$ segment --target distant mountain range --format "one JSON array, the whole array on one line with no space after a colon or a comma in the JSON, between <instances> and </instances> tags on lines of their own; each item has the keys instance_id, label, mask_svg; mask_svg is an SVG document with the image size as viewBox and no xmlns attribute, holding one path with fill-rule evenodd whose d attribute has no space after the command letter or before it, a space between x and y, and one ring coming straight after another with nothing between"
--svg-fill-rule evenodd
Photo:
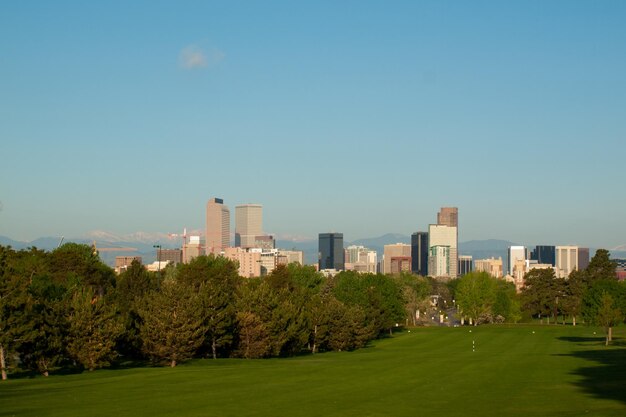
<instances>
[{"instance_id":1,"label":"distant mountain range","mask_svg":"<svg viewBox=\"0 0 626 417\"><path fill-rule=\"evenodd\" d=\"M144 263L150 263L156 260L156 250L153 245L160 245L164 249L181 247L181 237L168 235L163 233L148 233L140 232L121 236L102 231L94 231L84 237L63 239L63 243L71 242L91 245L95 242L97 248L135 248L135 251L100 251L100 258L109 265L114 265L116 256L141 256ZM506 262L508 247L518 244L505 240L490 239L486 240L473 240L459 243L459 255L471 255L473 259L496 258L501 257ZM399 243L410 244L411 237L407 235L389 233L378 237L360 239L350 242L344 242L344 247L352 245L360 245L376 251L381 258L385 245ZM276 240L276 247L289 250L300 250L304 252L305 263L312 264L317 262L318 254L318 240ZM0 245L12 247L16 249L23 249L34 247L45 250L54 250L61 241L61 237L44 237L28 242L17 241L4 236L0 236ZM611 257L616 258L626 258L626 245L622 245L611 250ZM590 249L592 257L596 249Z\"/></svg>"}]
</instances>

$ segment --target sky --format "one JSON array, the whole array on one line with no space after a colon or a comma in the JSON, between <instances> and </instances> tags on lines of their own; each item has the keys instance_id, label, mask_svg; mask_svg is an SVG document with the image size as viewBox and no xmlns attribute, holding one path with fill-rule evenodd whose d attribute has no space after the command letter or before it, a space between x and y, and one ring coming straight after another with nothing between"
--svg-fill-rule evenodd
<instances>
[{"instance_id":1,"label":"sky","mask_svg":"<svg viewBox=\"0 0 626 417\"><path fill-rule=\"evenodd\" d=\"M264 230L279 237L316 238L319 232L343 232L346 241L392 233L408 234L427 229L441 206L459 207L459 240L499 238L523 244L568 244L612 248L626 243L626 1L318 1L314 2L270 1L91 1L4 1L0 6L0 235L27 241L43 236L80 236L97 229L119 234L142 232L180 233L183 228L203 230L205 205L210 197L222 197L233 213L237 204L258 203L264 205Z\"/></svg>"}]
</instances>

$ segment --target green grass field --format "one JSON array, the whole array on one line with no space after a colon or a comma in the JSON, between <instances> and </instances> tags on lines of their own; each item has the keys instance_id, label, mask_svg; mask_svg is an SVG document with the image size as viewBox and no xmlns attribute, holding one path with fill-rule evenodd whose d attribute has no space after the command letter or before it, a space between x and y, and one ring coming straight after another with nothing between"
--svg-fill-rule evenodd
<instances>
[{"instance_id":1,"label":"green grass field","mask_svg":"<svg viewBox=\"0 0 626 417\"><path fill-rule=\"evenodd\" d=\"M376 342L370 347L354 352L329 353L285 359L255 360L198 360L173 368L143 368L108 370L72 375L16 379L0 384L0 415L7 416L386 416L626 416L626 335L623 328L617 328L615 346L604 348L602 334L593 335L596 329L582 326L530 326L484 326L473 328L419 328Z\"/></svg>"}]
</instances>

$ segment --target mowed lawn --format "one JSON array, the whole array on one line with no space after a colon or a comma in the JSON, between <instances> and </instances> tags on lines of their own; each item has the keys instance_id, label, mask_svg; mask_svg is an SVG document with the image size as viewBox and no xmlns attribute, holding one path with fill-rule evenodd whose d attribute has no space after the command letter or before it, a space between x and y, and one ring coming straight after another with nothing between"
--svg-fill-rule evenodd
<instances>
[{"instance_id":1,"label":"mowed lawn","mask_svg":"<svg viewBox=\"0 0 626 417\"><path fill-rule=\"evenodd\" d=\"M82 374L16 379L0 384L0 416L11 416L289 416L626 416L626 335L623 328L616 329L616 346L604 347L602 333L587 326L524 326L483 326L471 328L417 328L374 343L370 347L354 352L329 353L285 359L257 360L196 360L175 368L142 368L88 372Z\"/></svg>"}]
</instances>

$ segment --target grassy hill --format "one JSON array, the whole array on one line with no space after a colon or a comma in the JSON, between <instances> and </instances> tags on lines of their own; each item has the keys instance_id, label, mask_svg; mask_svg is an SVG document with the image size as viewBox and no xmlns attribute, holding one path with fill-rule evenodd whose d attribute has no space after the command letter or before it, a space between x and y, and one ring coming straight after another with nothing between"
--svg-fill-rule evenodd
<instances>
[{"instance_id":1,"label":"grassy hill","mask_svg":"<svg viewBox=\"0 0 626 417\"><path fill-rule=\"evenodd\" d=\"M285 359L253 360L199 360L174 368L143 368L97 371L83 374L17 379L0 384L1 415L6 416L366 416L622 416L626 414L626 341L624 329L617 328L616 346L604 347L602 334L589 327L527 325L510 327L492 326L453 328L418 328L375 343L370 347L354 352L339 352Z\"/></svg>"}]
</instances>

